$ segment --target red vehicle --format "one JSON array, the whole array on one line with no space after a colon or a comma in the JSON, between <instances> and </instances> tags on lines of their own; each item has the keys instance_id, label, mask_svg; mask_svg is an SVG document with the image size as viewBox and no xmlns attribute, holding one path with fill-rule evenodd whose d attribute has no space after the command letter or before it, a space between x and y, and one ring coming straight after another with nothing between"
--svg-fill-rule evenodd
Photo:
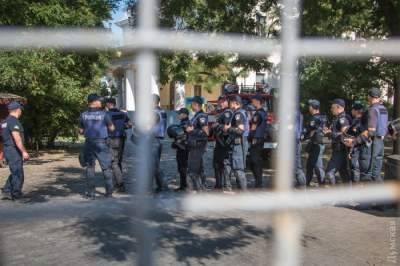
<instances>
[{"instance_id":1,"label":"red vehicle","mask_svg":"<svg viewBox=\"0 0 400 266\"><path fill-rule=\"evenodd\" d=\"M248 111L250 118L254 111L251 107L251 97L257 94L262 95L264 102L264 108L267 112L267 116L265 117L267 124L267 130L266 139L264 145L264 158L266 159L271 158L271 152L277 148L277 142L275 141L276 123L274 114L273 109L274 96L271 94L270 90L266 91L264 86L245 86L247 87L231 84L224 84L224 95L228 96L235 95L239 95L242 99L243 104L243 108ZM214 101L208 101L207 106L207 112L209 115L209 126L211 127L216 121L216 116L218 113L218 101L216 100ZM230 87L226 90L227 85Z\"/></svg>"}]
</instances>

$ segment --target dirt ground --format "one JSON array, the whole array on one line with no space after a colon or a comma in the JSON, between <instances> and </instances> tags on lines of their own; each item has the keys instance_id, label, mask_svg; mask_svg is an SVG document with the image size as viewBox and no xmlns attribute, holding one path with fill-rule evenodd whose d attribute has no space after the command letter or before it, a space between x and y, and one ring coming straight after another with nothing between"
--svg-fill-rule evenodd
<instances>
[{"instance_id":1,"label":"dirt ground","mask_svg":"<svg viewBox=\"0 0 400 266\"><path fill-rule=\"evenodd\" d=\"M0 201L0 265L131 265L137 257L138 248L143 244L139 242L138 222L126 208L135 210L137 203L130 201L126 194L116 194L116 199L103 199L102 177L98 172L98 200L91 201L81 198L85 188L84 171L79 165L77 158L77 150L72 149L64 151L48 151L33 159L25 165L26 182L24 188L25 198L17 202ZM183 194L171 192L162 193L156 200L151 215L146 222L154 231L154 241L153 252L156 263L160 265L272 265L274 256L274 243L273 214L234 211L222 213L201 214L185 213L159 207L169 200L180 200ZM302 265L400 265L400 219L394 210L382 211L374 210L362 211L341 207L327 206L323 208L297 212L303 224L302 245ZM164 177L171 191L176 185L175 179L177 177L174 153L169 147L171 143L165 142L161 165ZM211 168L212 150L210 146L205 161L209 186L213 185L213 172ZM127 153L124 165L126 174L131 170L131 158ZM4 168L0 170L0 183L4 183L8 174L8 169ZM248 179L250 188L254 181L249 175ZM265 180L273 173L265 171ZM133 149L127 144L127 150Z\"/></svg>"}]
</instances>

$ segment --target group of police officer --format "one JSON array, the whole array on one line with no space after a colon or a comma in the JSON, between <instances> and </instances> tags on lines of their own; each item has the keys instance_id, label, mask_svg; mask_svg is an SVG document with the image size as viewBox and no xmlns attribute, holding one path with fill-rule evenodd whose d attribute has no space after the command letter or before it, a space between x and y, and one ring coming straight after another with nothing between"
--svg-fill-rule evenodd
<instances>
[{"instance_id":1,"label":"group of police officer","mask_svg":"<svg viewBox=\"0 0 400 266\"><path fill-rule=\"evenodd\" d=\"M203 98L196 95L192 100L191 107L194 114L190 119L188 109L182 108L177 112L180 124L167 127L167 116L165 111L159 107L160 96L153 94L154 123L150 126L153 163L152 167L157 193L163 190L163 184L159 168L162 149L162 141L167 133L174 141L171 147L175 149L180 181L179 191L191 190L200 191L207 189L203 158L207 148L208 139L212 136L215 140L213 163L216 179L215 188L230 192L232 188L232 180L236 180L236 187L241 190L247 190L247 180L245 174L247 153L249 153L249 167L254 175L256 188L263 188L263 148L267 130L266 115L262 95L254 95L251 99L251 103L255 110L251 115L244 109L242 100L238 95L220 96L218 100L219 110L215 124L210 129L208 123L208 115L202 110ZM338 171L342 182L352 182L369 181L382 182L381 172L384 152L384 139L387 132L388 112L381 102L381 93L379 89L374 88L369 91L368 101L370 105L366 111L360 103L356 103L351 107L351 117L345 111L345 101L337 98L332 102L331 111L334 118L329 127L325 116L320 113L320 102L314 99L308 101L310 118L303 131L303 117L299 110L296 117L296 151L295 178L294 182L296 186L309 186L315 174L319 184L335 184ZM90 94L87 99L88 103L88 110L82 113L79 120L80 133L85 136L84 148L80 156L81 165L86 167L86 191L85 196L91 199L95 199L95 159L99 161L105 180L105 196L110 198L116 188L120 193L125 191L121 165L127 129L133 126L128 117L127 113L117 109L115 99L111 98L106 99L106 110L102 106L102 98L95 94ZM9 165L11 174L3 189L3 198L14 199L21 197L24 177L23 170L23 161L30 159L23 145L23 129L18 119L21 115L23 107L16 101L8 105L10 114L2 125L2 134L6 159ZM325 170L323 164L323 156L325 148L324 139L328 134L332 139L332 155ZM307 141L306 148L307 157L306 174L304 174L301 159L302 141Z\"/></svg>"},{"instance_id":2,"label":"group of police officer","mask_svg":"<svg viewBox=\"0 0 400 266\"><path fill-rule=\"evenodd\" d=\"M369 91L368 98L369 105L367 109L357 100L351 107L351 115L346 113L346 102L342 99L334 99L331 106L331 112L334 118L328 127L327 116L320 113L320 101L313 99L308 100L309 119L303 129L303 117L300 111L296 114L296 145L295 176L294 185L300 187L310 186L315 175L319 185L333 185L337 183L336 173L340 173L341 183L352 183L373 181L382 182L381 172L382 168L384 151L384 139L387 133L388 123L388 112L381 100L381 93L379 89L374 88ZM246 190L247 184L245 173L246 163L246 155L249 154L249 166L254 176L256 189L263 187L263 152L264 142L267 130L266 111L263 107L263 97L255 94L251 99L251 103L255 110L251 116L243 107L242 100L238 95L233 96L220 96L218 100L219 110L216 121L208 133L207 116L201 109L202 99L198 97L194 97L192 105L195 115L189 121L189 112L185 107L178 111L182 131L178 135L176 126L170 127L169 136L175 139L173 147L177 149L178 170L180 174L180 186L178 190L186 190L188 186L188 179L192 183L191 189L202 190L206 188L203 170L203 155L205 151L207 137L213 136L215 140L215 146L213 156L213 164L215 176L215 188L230 192L232 188L232 179L236 180L237 189ZM325 149L324 137L331 137L332 149L331 157L325 169L323 162L323 157ZM302 166L301 149L304 142L307 155L306 170L305 175ZM190 178L186 179L188 169ZM183 140L186 133L187 143Z\"/></svg>"},{"instance_id":3,"label":"group of police officer","mask_svg":"<svg viewBox=\"0 0 400 266\"><path fill-rule=\"evenodd\" d=\"M352 182L352 183L373 181L376 182L382 182L381 172L382 168L384 151L384 139L387 133L388 125L388 111L382 103L380 98L382 94L378 88L369 89L368 98L369 107L364 110L364 106L359 102L356 101L351 108L351 115L347 114L345 109L346 105L344 99L335 99L332 103L330 110L334 118L330 126L328 128L326 116L320 113L320 102L314 99L308 101L309 107L310 119L304 130L303 140L309 140L306 146L307 158L306 171L305 178L300 177L305 175L300 172L296 175L299 180L305 180L300 184L309 186L315 174L319 184L336 184L336 175L338 171L342 183ZM332 145L332 155L325 170L323 164L323 157L325 146L323 139L326 135L330 136Z\"/></svg>"}]
</instances>

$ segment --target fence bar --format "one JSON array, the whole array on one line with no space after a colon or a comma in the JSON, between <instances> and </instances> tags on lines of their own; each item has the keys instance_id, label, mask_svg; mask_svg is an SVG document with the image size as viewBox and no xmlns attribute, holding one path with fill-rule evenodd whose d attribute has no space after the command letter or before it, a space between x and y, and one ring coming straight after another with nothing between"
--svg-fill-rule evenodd
<instances>
[{"instance_id":1,"label":"fence bar","mask_svg":"<svg viewBox=\"0 0 400 266\"><path fill-rule=\"evenodd\" d=\"M278 147L276 163L277 174L274 181L275 187L278 193L281 192L290 191L294 181L295 142L295 130L296 128L295 119L297 111L298 94L297 73L297 58L298 24L297 18L299 15L297 0L282 0L282 7L281 12L282 26L281 37L282 47L281 54L282 60L280 73L281 83L279 92L278 115L279 126L278 139ZM298 224L291 214L283 212L276 214L275 226L276 238L275 247L277 250L277 257L274 265L285 266L299 265L300 263L298 256L300 246L296 244L299 240L298 237L299 233L294 232L299 231Z\"/></svg>"},{"instance_id":2,"label":"fence bar","mask_svg":"<svg viewBox=\"0 0 400 266\"><path fill-rule=\"evenodd\" d=\"M270 212L285 209L291 209L291 210L312 208L330 205L336 205L360 203L377 202L400 201L400 182L389 183L380 185L360 186L346 187L327 189L312 192L306 191L301 191L293 192L289 191L279 192L264 192L235 195L232 201L232 196L224 195L202 195L190 196L183 202L183 209L188 211L199 212L217 212L237 210L243 210L261 212L266 211Z\"/></svg>"},{"instance_id":3,"label":"fence bar","mask_svg":"<svg viewBox=\"0 0 400 266\"><path fill-rule=\"evenodd\" d=\"M275 248L275 265L300 265L301 257L301 231L302 233L301 219L295 213L286 211L281 212L276 214L274 218L275 230L275 237L276 241Z\"/></svg>"},{"instance_id":4,"label":"fence bar","mask_svg":"<svg viewBox=\"0 0 400 266\"><path fill-rule=\"evenodd\" d=\"M135 115L135 124L136 128L140 134L139 141L135 153L135 157L137 161L136 172L136 184L140 207L135 210L136 217L139 222L134 229L137 232L140 245L137 260L138 265L143 266L150 266L154 264L152 253L152 248L154 237L153 233L146 222L149 217L151 200L147 194L153 183L153 165L154 157L152 151L152 125L154 124L153 103L151 92L151 78L156 74L156 58L153 50L143 49L139 51L136 60L137 66L137 70L136 103L137 111ZM152 31L156 25L157 17L156 9L157 5L155 0L140 0L138 6L138 13L139 17L138 21L139 31Z\"/></svg>"}]
</instances>

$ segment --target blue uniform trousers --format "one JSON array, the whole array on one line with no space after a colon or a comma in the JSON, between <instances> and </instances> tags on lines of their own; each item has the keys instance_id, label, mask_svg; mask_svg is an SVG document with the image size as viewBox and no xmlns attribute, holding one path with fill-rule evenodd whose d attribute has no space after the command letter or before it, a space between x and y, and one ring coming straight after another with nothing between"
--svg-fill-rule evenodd
<instances>
[{"instance_id":1,"label":"blue uniform trousers","mask_svg":"<svg viewBox=\"0 0 400 266\"><path fill-rule=\"evenodd\" d=\"M306 185L306 178L303 170L302 163L301 153L302 149L301 142L300 140L296 140L295 146L296 144L295 151L295 186L297 187Z\"/></svg>"},{"instance_id":2,"label":"blue uniform trousers","mask_svg":"<svg viewBox=\"0 0 400 266\"><path fill-rule=\"evenodd\" d=\"M323 165L323 156L325 148L325 144L319 144L309 143L306 148L308 155L308 157L306 165L306 178L307 186L309 186L315 173L317 177L319 185L323 183L325 177L325 173Z\"/></svg>"},{"instance_id":3,"label":"blue uniform trousers","mask_svg":"<svg viewBox=\"0 0 400 266\"><path fill-rule=\"evenodd\" d=\"M161 139L159 138L154 138L152 142L152 156L153 162L152 160L153 166L152 164L151 172L154 177L156 184L156 188L157 190L161 190L163 186L160 170L160 165L162 150L162 146Z\"/></svg>"},{"instance_id":4,"label":"blue uniform trousers","mask_svg":"<svg viewBox=\"0 0 400 266\"><path fill-rule=\"evenodd\" d=\"M113 191L113 179L112 162L112 158L109 147L105 139L86 139L84 149L84 157L87 164L86 172L87 186L87 192L92 195L95 191L95 160L98 159L99 163L102 170L105 181L105 185L106 195L111 195Z\"/></svg>"},{"instance_id":5,"label":"blue uniform trousers","mask_svg":"<svg viewBox=\"0 0 400 266\"><path fill-rule=\"evenodd\" d=\"M383 180L381 173L383 163L384 151L384 142L383 138L381 138L375 137L372 142L371 151L371 157L370 162L371 160L370 168L369 172L370 178L372 181L380 183L384 181Z\"/></svg>"},{"instance_id":6,"label":"blue uniform trousers","mask_svg":"<svg viewBox=\"0 0 400 266\"><path fill-rule=\"evenodd\" d=\"M177 148L176 156L177 162L178 171L180 176L180 188L183 189L187 188L187 181L188 161L188 151L187 149L183 149Z\"/></svg>"},{"instance_id":7,"label":"blue uniform trousers","mask_svg":"<svg viewBox=\"0 0 400 266\"><path fill-rule=\"evenodd\" d=\"M206 150L207 145L207 141L196 141L196 144L190 147L189 146L188 163L188 171L190 179L190 185L192 189L196 190L196 191L205 189L204 167L203 164L203 156Z\"/></svg>"},{"instance_id":8,"label":"blue uniform trousers","mask_svg":"<svg viewBox=\"0 0 400 266\"><path fill-rule=\"evenodd\" d=\"M262 138L255 138L251 140L251 142L249 150L250 156L250 168L254 176L255 180L255 186L256 188L260 188L262 187L263 167L263 157L264 139Z\"/></svg>"},{"instance_id":9,"label":"blue uniform trousers","mask_svg":"<svg viewBox=\"0 0 400 266\"><path fill-rule=\"evenodd\" d=\"M4 186L3 191L5 193L10 194L13 198L17 198L22 196L22 189L24 181L23 158L21 153L17 147L11 146L4 146L4 152L5 158L9 166L10 171L10 175L7 180Z\"/></svg>"},{"instance_id":10,"label":"blue uniform trousers","mask_svg":"<svg viewBox=\"0 0 400 266\"><path fill-rule=\"evenodd\" d=\"M341 178L343 183L348 182L349 182L350 178L349 179L350 172L349 174L348 168L349 158L347 149L342 146L343 147L335 147L333 144L334 148L333 146L332 156L328 164L326 171L326 177L329 181L331 184L335 184L336 180L335 176L336 172L339 172Z\"/></svg>"},{"instance_id":11,"label":"blue uniform trousers","mask_svg":"<svg viewBox=\"0 0 400 266\"><path fill-rule=\"evenodd\" d=\"M240 141L236 140L236 144L234 144L232 148L229 152L229 159L224 161L224 180L225 178L224 186L227 188L231 188L231 178L235 178L238 189L245 190L247 189L247 182L244 170L245 170L246 166L246 158L248 147L248 143L246 138L244 138Z\"/></svg>"},{"instance_id":12,"label":"blue uniform trousers","mask_svg":"<svg viewBox=\"0 0 400 266\"><path fill-rule=\"evenodd\" d=\"M215 188L220 189L222 188L224 179L224 160L230 159L229 158L229 149L221 144L217 141L216 142L213 155L213 162L215 177L216 181Z\"/></svg>"}]
</instances>

